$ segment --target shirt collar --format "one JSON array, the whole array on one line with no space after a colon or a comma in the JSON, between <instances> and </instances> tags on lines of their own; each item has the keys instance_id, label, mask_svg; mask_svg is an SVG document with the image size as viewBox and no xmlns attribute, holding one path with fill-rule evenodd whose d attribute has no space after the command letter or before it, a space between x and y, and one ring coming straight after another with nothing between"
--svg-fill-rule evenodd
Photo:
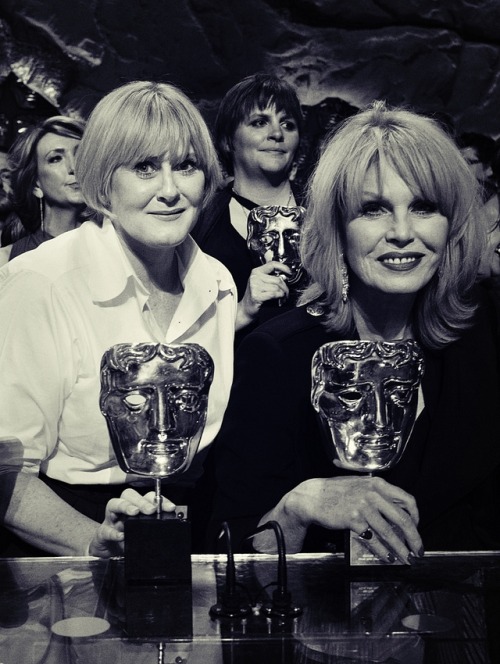
<instances>
[{"instance_id":1,"label":"shirt collar","mask_svg":"<svg viewBox=\"0 0 500 664\"><path fill-rule=\"evenodd\" d=\"M90 286L93 300L98 303L111 301L122 295L132 281L136 285L136 293L147 299L149 292L137 276L127 258L117 234L110 220L106 218L100 227L91 222L87 229L87 244L92 257L93 269L90 278ZM186 240L177 247L177 254L181 281L185 292L189 292L191 297L195 297L198 302L198 307L204 310L214 302L222 291L234 291L235 287L229 272L221 265L202 252L191 236L187 236ZM182 298L179 309L182 315L183 303L186 298Z\"/></svg>"},{"instance_id":2,"label":"shirt collar","mask_svg":"<svg viewBox=\"0 0 500 664\"><path fill-rule=\"evenodd\" d=\"M126 256L116 232L110 220L105 218L100 227L93 223L88 227L87 241L93 267L90 277L90 288L94 302L107 302L115 299L125 291L130 281L135 281L136 287L147 296L148 292L136 275Z\"/></svg>"}]
</instances>

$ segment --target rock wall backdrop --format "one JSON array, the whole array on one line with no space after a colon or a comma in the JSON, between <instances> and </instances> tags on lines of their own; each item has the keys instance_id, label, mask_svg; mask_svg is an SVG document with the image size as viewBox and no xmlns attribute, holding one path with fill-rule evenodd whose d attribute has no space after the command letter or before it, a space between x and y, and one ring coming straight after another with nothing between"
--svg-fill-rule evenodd
<instances>
[{"instance_id":1,"label":"rock wall backdrop","mask_svg":"<svg viewBox=\"0 0 500 664\"><path fill-rule=\"evenodd\" d=\"M85 118L98 100L113 87L133 79L155 79L177 83L196 101L210 124L223 92L244 76L263 69L276 74L296 86L306 117L306 157L330 125L377 97L394 104L404 104L441 117L452 123L458 133L474 131L496 137L500 135L500 0L0 0L0 145L8 144L20 127L57 112Z\"/></svg>"}]
</instances>

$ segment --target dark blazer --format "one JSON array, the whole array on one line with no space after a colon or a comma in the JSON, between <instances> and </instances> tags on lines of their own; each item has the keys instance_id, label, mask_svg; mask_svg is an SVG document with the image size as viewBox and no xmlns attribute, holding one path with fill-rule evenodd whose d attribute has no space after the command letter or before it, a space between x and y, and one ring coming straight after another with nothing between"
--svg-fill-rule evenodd
<instances>
[{"instance_id":1,"label":"dark blazer","mask_svg":"<svg viewBox=\"0 0 500 664\"><path fill-rule=\"evenodd\" d=\"M426 366L422 386L426 406L418 418L402 459L394 468L380 474L388 481L406 490L416 498L420 514L419 530L427 550L475 550L500 548L500 386L498 366L498 333L489 303L485 302L477 312L474 326L463 333L462 338L441 351L424 351ZM306 479L340 474L323 452L322 430L310 401L312 356L320 345L338 339L321 325L322 316L311 315L306 307L299 307L262 325L243 340L237 354L233 389L221 431L215 443L215 464L218 484L211 533L215 536L224 520L229 521L236 550L249 550L242 538L254 529L260 518L290 490ZM339 533L311 527L303 550L338 550L343 540Z\"/></svg>"},{"instance_id":2,"label":"dark blazer","mask_svg":"<svg viewBox=\"0 0 500 664\"><path fill-rule=\"evenodd\" d=\"M232 184L216 193L209 205L202 212L191 234L197 243L204 252L216 258L226 266L233 276L237 288L239 300L243 297L251 270L255 267L245 241L234 228L230 221L229 205L232 195Z\"/></svg>"}]
</instances>

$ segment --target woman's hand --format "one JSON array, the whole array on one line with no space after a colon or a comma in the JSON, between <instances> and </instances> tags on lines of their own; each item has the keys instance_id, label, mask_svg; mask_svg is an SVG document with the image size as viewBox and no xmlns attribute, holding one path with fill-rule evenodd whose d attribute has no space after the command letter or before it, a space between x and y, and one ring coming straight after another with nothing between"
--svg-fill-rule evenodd
<instances>
[{"instance_id":1,"label":"woman's hand","mask_svg":"<svg viewBox=\"0 0 500 664\"><path fill-rule=\"evenodd\" d=\"M292 275L292 271L289 267L278 261L271 261L253 269L248 280L244 296L238 304L238 308L236 330L241 329L250 323L257 315L263 303L270 300L284 298L288 297L289 291L286 281L286 277Z\"/></svg>"},{"instance_id":2,"label":"woman's hand","mask_svg":"<svg viewBox=\"0 0 500 664\"><path fill-rule=\"evenodd\" d=\"M396 558L405 563L410 563L409 555L419 556L423 555L423 544L417 529L418 519L418 511L415 500L410 494L378 477L350 477L342 477L313 479L303 482L285 496L275 509L266 515L261 522L271 519L279 521L284 530L288 552L300 551L308 526L314 524L330 529L348 529L359 535L371 531L371 537L363 540L367 548L381 560L392 563Z\"/></svg>"},{"instance_id":3,"label":"woman's hand","mask_svg":"<svg viewBox=\"0 0 500 664\"><path fill-rule=\"evenodd\" d=\"M89 555L104 558L108 558L114 556L123 555L124 541L124 522L130 516L141 514L151 515L156 512L155 492L151 491L143 496L131 488L127 488L122 493L120 498L114 498L109 501L106 507L105 519L98 527L89 547ZM162 502L162 511L171 512L175 510L175 504L163 497Z\"/></svg>"}]
</instances>

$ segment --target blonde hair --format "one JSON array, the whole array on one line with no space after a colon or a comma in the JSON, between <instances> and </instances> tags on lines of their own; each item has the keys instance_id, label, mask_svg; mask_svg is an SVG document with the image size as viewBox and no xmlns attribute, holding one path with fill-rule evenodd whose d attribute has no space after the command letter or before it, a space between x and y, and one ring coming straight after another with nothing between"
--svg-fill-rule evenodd
<instances>
[{"instance_id":1,"label":"blonde hair","mask_svg":"<svg viewBox=\"0 0 500 664\"><path fill-rule=\"evenodd\" d=\"M367 109L344 121L325 141L321 155L309 182L306 219L302 230L301 253L303 264L311 279L311 284L301 296L300 304L320 298L328 309L326 327L344 334L352 333L354 326L351 304L342 302L341 289L345 249L345 225L359 210L365 178L370 167L389 164L409 186L437 205L441 214L447 217L449 226L446 249L439 270L419 294L415 303L413 324L416 335L422 343L431 348L438 348L458 338L462 330L470 325L475 306L469 298L471 288L475 282L483 243L478 219L480 204L478 184L455 143L436 121L408 110L399 108L389 109L384 102L376 101Z\"/></svg>"},{"instance_id":2,"label":"blonde hair","mask_svg":"<svg viewBox=\"0 0 500 664\"><path fill-rule=\"evenodd\" d=\"M77 154L76 172L86 204L95 211L98 219L108 214L112 175L120 166L136 164L154 156L162 156L166 153L177 159L186 157L191 145L199 165L205 176L204 206L221 183L221 174L215 149L207 126L200 112L186 95L173 85L148 81L136 81L117 88L106 95L96 106L91 114Z\"/></svg>"}]
</instances>

